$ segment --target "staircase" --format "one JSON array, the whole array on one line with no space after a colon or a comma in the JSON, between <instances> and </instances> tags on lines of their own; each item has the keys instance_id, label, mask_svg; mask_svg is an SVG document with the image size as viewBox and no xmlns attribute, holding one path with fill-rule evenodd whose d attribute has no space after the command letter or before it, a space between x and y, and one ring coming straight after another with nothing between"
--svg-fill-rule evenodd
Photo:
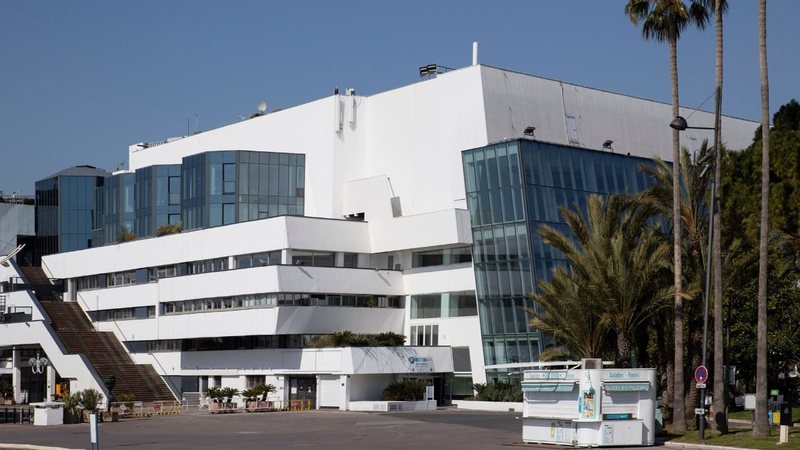
<instances>
[{"instance_id":1,"label":"staircase","mask_svg":"<svg viewBox=\"0 0 800 450\"><path fill-rule=\"evenodd\" d=\"M77 303L60 301L52 296L53 286L41 268L24 268L23 273L50 319L52 327L68 352L75 354L83 353L103 380L115 376L116 382L112 392L115 397L124 394L133 396L135 400L144 402L167 401L174 401L175 397L162 378L149 364L135 364L113 332L97 332L86 315Z\"/></svg>"},{"instance_id":2,"label":"staircase","mask_svg":"<svg viewBox=\"0 0 800 450\"><path fill-rule=\"evenodd\" d=\"M48 278L41 267L19 267L25 280L26 288L34 292L40 301L50 301L61 300L63 295L63 283L54 284L52 280Z\"/></svg>"}]
</instances>

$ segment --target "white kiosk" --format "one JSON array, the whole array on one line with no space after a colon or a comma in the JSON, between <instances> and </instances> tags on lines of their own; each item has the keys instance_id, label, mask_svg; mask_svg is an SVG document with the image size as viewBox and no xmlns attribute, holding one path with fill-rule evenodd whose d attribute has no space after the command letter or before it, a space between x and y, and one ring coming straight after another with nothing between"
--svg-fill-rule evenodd
<instances>
[{"instance_id":1,"label":"white kiosk","mask_svg":"<svg viewBox=\"0 0 800 450\"><path fill-rule=\"evenodd\" d=\"M655 436L656 369L604 369L600 359L586 359L579 363L557 363L567 369L531 370L525 371L522 386L524 397L523 424L523 441L527 443L541 443L588 447L632 445L653 445Z\"/></svg>"}]
</instances>

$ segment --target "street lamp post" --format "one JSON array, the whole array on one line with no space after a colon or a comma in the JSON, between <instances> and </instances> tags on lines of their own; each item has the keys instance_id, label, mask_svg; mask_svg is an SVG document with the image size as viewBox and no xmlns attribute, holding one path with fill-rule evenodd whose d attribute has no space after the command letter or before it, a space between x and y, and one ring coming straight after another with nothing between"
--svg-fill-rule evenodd
<instances>
[{"instance_id":1,"label":"street lamp post","mask_svg":"<svg viewBox=\"0 0 800 450\"><path fill-rule=\"evenodd\" d=\"M714 231L713 220L715 209L716 187L713 173L711 176L711 197L708 222L708 238L707 257L704 302L703 336L701 365L706 366L707 352L707 335L709 299L710 293L713 235ZM716 127L695 127L689 126L686 120L681 116L676 116L670 124L670 127L681 132L687 129L716 130ZM713 160L709 163L708 162L715 154L719 149L712 147L712 151L699 160L695 162L695 166L706 164L702 173L706 173L709 169L713 169L715 164ZM705 414L699 419L699 438L704 441L705 421ZM705 387L700 389L700 409L705 410ZM715 376L720 376L720 374L715 374Z\"/></svg>"}]
</instances>

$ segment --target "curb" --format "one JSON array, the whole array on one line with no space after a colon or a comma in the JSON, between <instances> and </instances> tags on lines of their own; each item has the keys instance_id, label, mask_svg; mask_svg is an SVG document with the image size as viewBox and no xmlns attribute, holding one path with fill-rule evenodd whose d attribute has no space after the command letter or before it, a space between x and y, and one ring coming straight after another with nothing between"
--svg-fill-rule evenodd
<instances>
[{"instance_id":1,"label":"curb","mask_svg":"<svg viewBox=\"0 0 800 450\"><path fill-rule=\"evenodd\" d=\"M743 447L737 447L721 446L704 444L688 443L682 443L667 441L663 444L667 447L687 449L696 449L719 450L757 450Z\"/></svg>"},{"instance_id":2,"label":"curb","mask_svg":"<svg viewBox=\"0 0 800 450\"><path fill-rule=\"evenodd\" d=\"M61 447L43 446L27 444L0 443L0 449L10 449L41 450L81 450L79 449L70 449Z\"/></svg>"}]
</instances>

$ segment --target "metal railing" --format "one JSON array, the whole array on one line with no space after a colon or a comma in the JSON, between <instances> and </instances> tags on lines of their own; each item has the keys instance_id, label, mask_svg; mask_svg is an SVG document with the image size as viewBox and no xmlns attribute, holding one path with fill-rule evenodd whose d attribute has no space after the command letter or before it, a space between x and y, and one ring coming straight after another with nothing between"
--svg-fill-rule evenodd
<instances>
[{"instance_id":1,"label":"metal railing","mask_svg":"<svg viewBox=\"0 0 800 450\"><path fill-rule=\"evenodd\" d=\"M0 423L28 424L32 424L33 420L33 412L34 408L29 406L13 406L11 407L0 407Z\"/></svg>"},{"instance_id":2,"label":"metal railing","mask_svg":"<svg viewBox=\"0 0 800 450\"><path fill-rule=\"evenodd\" d=\"M164 401L160 402L148 402L134 401L132 402L111 402L110 407L112 412L118 412L121 417L143 417L167 415L177 415L184 413L184 408L181 402L174 401L168 402Z\"/></svg>"},{"instance_id":3,"label":"metal railing","mask_svg":"<svg viewBox=\"0 0 800 450\"><path fill-rule=\"evenodd\" d=\"M184 399L182 411L185 413L233 413L274 412L283 412L308 411L313 409L313 401L309 399L295 400L249 400L239 397L235 397L227 401L211 401L205 397L201 397L199 403L192 403Z\"/></svg>"}]
</instances>

